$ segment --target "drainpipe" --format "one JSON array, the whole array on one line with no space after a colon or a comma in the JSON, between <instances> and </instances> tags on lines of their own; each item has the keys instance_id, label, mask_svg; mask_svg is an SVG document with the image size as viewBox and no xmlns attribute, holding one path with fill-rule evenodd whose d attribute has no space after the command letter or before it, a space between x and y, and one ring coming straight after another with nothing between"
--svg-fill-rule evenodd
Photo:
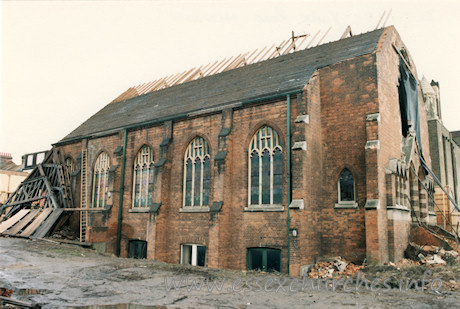
<instances>
[{"instance_id":1,"label":"drainpipe","mask_svg":"<svg viewBox=\"0 0 460 309\"><path fill-rule=\"evenodd\" d=\"M122 220L123 218L122 213L123 207L124 185L125 168L126 162L126 158L127 136L127 129L124 129L123 155L122 158L121 174L120 187L118 215L117 237L116 248L116 254L119 258L120 257L121 249L121 240Z\"/></svg>"},{"instance_id":2,"label":"drainpipe","mask_svg":"<svg viewBox=\"0 0 460 309\"><path fill-rule=\"evenodd\" d=\"M287 136L286 140L287 156L287 249L288 253L287 264L287 273L289 276L290 260L290 208L289 208L291 201L292 190L291 177L291 104L290 93L287 96Z\"/></svg>"}]
</instances>

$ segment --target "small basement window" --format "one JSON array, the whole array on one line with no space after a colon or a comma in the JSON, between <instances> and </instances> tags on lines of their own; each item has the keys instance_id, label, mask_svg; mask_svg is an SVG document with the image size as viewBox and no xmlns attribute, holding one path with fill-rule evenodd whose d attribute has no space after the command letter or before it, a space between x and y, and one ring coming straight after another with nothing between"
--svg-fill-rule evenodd
<instances>
[{"instance_id":1,"label":"small basement window","mask_svg":"<svg viewBox=\"0 0 460 309\"><path fill-rule=\"evenodd\" d=\"M188 264L196 266L205 266L206 264L206 247L201 245L193 244L183 244L181 247L181 264Z\"/></svg>"},{"instance_id":2,"label":"small basement window","mask_svg":"<svg viewBox=\"0 0 460 309\"><path fill-rule=\"evenodd\" d=\"M130 258L141 259L146 259L147 257L147 243L146 241L138 240L130 240L129 243L128 257Z\"/></svg>"},{"instance_id":3,"label":"small basement window","mask_svg":"<svg viewBox=\"0 0 460 309\"><path fill-rule=\"evenodd\" d=\"M267 248L248 248L248 253L247 270L256 270L260 271L271 272L275 271L280 272L281 270L281 250L277 249Z\"/></svg>"}]
</instances>

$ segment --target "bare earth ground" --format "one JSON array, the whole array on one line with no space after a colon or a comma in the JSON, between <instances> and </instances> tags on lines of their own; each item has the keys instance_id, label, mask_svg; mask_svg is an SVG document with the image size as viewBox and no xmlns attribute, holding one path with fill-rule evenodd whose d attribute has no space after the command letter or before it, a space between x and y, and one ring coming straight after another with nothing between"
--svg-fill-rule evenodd
<instances>
[{"instance_id":1,"label":"bare earth ground","mask_svg":"<svg viewBox=\"0 0 460 309\"><path fill-rule=\"evenodd\" d=\"M332 308L336 307L355 308L386 308L390 307L419 308L456 308L460 302L460 292L452 290L447 283L449 279L459 281L459 266L451 266L431 268L434 272L443 278L444 284L439 291L433 291L429 288L423 291L419 290L400 291L396 290L373 292L364 288L351 292L346 292L339 285L336 291L317 290L308 286L301 292L302 282L294 282L294 277L283 277L279 275L220 270L162 263L150 260L135 260L99 254L92 250L69 245L13 238L0 238L0 287L14 289L13 299L35 302L46 308L79 307L90 308L107 308L95 305L138 304L129 306L120 305L115 308L283 308ZM173 279L178 281L182 278L195 279L209 278L220 283L225 280L222 290L209 292L205 286L200 290L187 288L184 281L168 291L165 286L165 280L169 285ZM384 277L390 273L383 268L376 268L374 272L370 271L365 273L366 278L372 279L376 276ZM276 282L286 280L283 291ZM242 284L248 279L252 290ZM260 289L254 282L259 279ZM290 291L289 283L293 283L292 287L294 291ZM407 271L409 275L416 272Z\"/></svg>"}]
</instances>

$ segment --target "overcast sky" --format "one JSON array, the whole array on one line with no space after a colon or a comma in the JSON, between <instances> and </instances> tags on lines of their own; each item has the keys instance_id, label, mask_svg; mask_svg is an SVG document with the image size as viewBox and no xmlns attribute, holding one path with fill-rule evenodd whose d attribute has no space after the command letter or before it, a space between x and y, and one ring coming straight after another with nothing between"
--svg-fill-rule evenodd
<instances>
[{"instance_id":1,"label":"overcast sky","mask_svg":"<svg viewBox=\"0 0 460 309\"><path fill-rule=\"evenodd\" d=\"M354 34L374 30L382 14L393 9L386 25L394 25L408 48L415 62L419 77L425 76L440 82L444 123L450 131L460 130L460 105L457 98L460 84L460 58L458 52L460 33L460 0L422 1L280 1L20 1L1 1L1 59L0 152L12 153L17 164L24 153L46 150L127 89L133 86L230 56L277 43L290 37L292 29L296 34L307 33L313 35L320 29L324 34L328 28L332 27L324 42L337 40L349 24Z\"/></svg>"}]
</instances>

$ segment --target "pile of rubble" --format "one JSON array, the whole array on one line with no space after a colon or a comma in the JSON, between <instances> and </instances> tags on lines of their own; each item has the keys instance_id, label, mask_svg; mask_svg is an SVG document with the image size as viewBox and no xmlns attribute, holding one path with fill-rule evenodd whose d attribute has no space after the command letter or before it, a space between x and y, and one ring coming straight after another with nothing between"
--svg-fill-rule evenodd
<instances>
[{"instance_id":1,"label":"pile of rubble","mask_svg":"<svg viewBox=\"0 0 460 309\"><path fill-rule=\"evenodd\" d=\"M74 231L67 225L64 226L52 234L50 238L66 240L77 241L79 240L79 235Z\"/></svg>"},{"instance_id":2,"label":"pile of rubble","mask_svg":"<svg viewBox=\"0 0 460 309\"><path fill-rule=\"evenodd\" d=\"M361 266L356 265L352 263L348 262L340 257L338 257L332 260L334 261L326 262L319 262L312 266L309 271L308 276L310 278L319 278L323 279L330 278L336 278L340 279L341 277L348 278L354 276L357 272L365 267L365 263Z\"/></svg>"},{"instance_id":3,"label":"pile of rubble","mask_svg":"<svg viewBox=\"0 0 460 309\"><path fill-rule=\"evenodd\" d=\"M406 249L405 254L408 259L413 261L415 265L423 265L432 266L445 265L449 262L451 263L460 262L460 258L458 252L454 250L446 250L441 247L427 245L425 246L421 246L411 242Z\"/></svg>"},{"instance_id":4,"label":"pile of rubble","mask_svg":"<svg viewBox=\"0 0 460 309\"><path fill-rule=\"evenodd\" d=\"M0 308L25 308L40 309L41 307L40 305L33 303L19 300L11 298L13 294L13 290L6 288L0 287Z\"/></svg>"}]
</instances>

